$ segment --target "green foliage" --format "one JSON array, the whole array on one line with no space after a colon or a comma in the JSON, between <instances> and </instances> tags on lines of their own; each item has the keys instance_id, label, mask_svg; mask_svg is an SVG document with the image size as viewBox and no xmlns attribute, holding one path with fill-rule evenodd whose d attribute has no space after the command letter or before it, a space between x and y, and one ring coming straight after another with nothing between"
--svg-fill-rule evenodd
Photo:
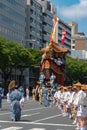
<instances>
[{"instance_id":1,"label":"green foliage","mask_svg":"<svg viewBox=\"0 0 87 130\"><path fill-rule=\"evenodd\" d=\"M42 57L42 53L38 50L32 49L28 49L31 54L33 55L33 59L32 66L36 66L40 65L40 62Z\"/></svg>"},{"instance_id":2,"label":"green foliage","mask_svg":"<svg viewBox=\"0 0 87 130\"><path fill-rule=\"evenodd\" d=\"M68 57L66 57L66 61L67 65L66 70L66 75L71 79L72 79L73 82L77 81L87 75L87 61L85 60L81 60L75 59Z\"/></svg>"},{"instance_id":3,"label":"green foliage","mask_svg":"<svg viewBox=\"0 0 87 130\"><path fill-rule=\"evenodd\" d=\"M40 64L41 59L42 55L40 51L38 50L25 48L25 47L18 43L16 43L12 41L6 40L5 38L1 37L0 38L0 68L3 74L5 82L11 74L12 72L13 67L15 71L17 67L21 72L21 75L26 67L35 66L39 66Z\"/></svg>"},{"instance_id":4,"label":"green foliage","mask_svg":"<svg viewBox=\"0 0 87 130\"><path fill-rule=\"evenodd\" d=\"M6 39L2 38L0 38L0 67L3 71L6 67L10 66L10 52L9 47L8 49L6 45L7 43Z\"/></svg>"},{"instance_id":5,"label":"green foliage","mask_svg":"<svg viewBox=\"0 0 87 130\"><path fill-rule=\"evenodd\" d=\"M16 71L16 68L20 68L21 71L22 69L21 74L26 66L28 67L31 66L33 61L33 57L31 53L30 53L28 49L25 48L20 44L10 41L9 41L2 37L0 37L0 69L1 69L3 73L4 78L5 82L11 74L12 70L13 67Z\"/></svg>"},{"instance_id":6,"label":"green foliage","mask_svg":"<svg viewBox=\"0 0 87 130\"><path fill-rule=\"evenodd\" d=\"M0 62L1 60L0 65L1 70L3 66L3 70L4 69L8 66L10 66L14 67L21 64L23 66L30 66L32 62L33 58L32 54L25 48L20 44L10 41L7 40L3 38L0 38Z\"/></svg>"}]
</instances>

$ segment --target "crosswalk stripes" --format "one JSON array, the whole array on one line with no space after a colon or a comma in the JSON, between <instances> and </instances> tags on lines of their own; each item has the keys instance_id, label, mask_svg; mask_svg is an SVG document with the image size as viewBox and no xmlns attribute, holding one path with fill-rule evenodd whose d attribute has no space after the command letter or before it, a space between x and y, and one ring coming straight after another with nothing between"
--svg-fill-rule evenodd
<instances>
[{"instance_id":1,"label":"crosswalk stripes","mask_svg":"<svg viewBox=\"0 0 87 130\"><path fill-rule=\"evenodd\" d=\"M9 128L0 129L1 130L18 130L24 128L22 127L7 127Z\"/></svg>"},{"instance_id":2,"label":"crosswalk stripes","mask_svg":"<svg viewBox=\"0 0 87 130\"><path fill-rule=\"evenodd\" d=\"M24 128L22 127L7 127L9 128L0 129L1 130L18 130ZM31 130L45 130L45 128L31 128L33 129L28 129Z\"/></svg>"},{"instance_id":3,"label":"crosswalk stripes","mask_svg":"<svg viewBox=\"0 0 87 130\"><path fill-rule=\"evenodd\" d=\"M56 129L59 130L65 130L63 129Z\"/></svg>"},{"instance_id":4,"label":"crosswalk stripes","mask_svg":"<svg viewBox=\"0 0 87 130\"><path fill-rule=\"evenodd\" d=\"M7 127L9 128L0 129L1 130L16 130L23 129L23 127ZM31 130L47 130L44 128L31 128L33 129L28 129ZM64 130L62 129L56 129L59 130Z\"/></svg>"},{"instance_id":5,"label":"crosswalk stripes","mask_svg":"<svg viewBox=\"0 0 87 130\"><path fill-rule=\"evenodd\" d=\"M34 128L32 129L28 129L31 130L46 130L43 128Z\"/></svg>"},{"instance_id":6,"label":"crosswalk stripes","mask_svg":"<svg viewBox=\"0 0 87 130\"><path fill-rule=\"evenodd\" d=\"M32 129L28 129L31 130L47 130L43 128L34 128ZM56 129L59 130L64 130L62 129Z\"/></svg>"}]
</instances>

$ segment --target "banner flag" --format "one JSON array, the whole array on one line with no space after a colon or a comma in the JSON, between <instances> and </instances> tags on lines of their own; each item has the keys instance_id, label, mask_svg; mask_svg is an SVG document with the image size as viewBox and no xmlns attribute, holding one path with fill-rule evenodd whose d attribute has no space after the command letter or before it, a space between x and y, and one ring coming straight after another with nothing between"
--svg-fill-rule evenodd
<instances>
[{"instance_id":1,"label":"banner flag","mask_svg":"<svg viewBox=\"0 0 87 130\"><path fill-rule=\"evenodd\" d=\"M56 16L54 16L53 20L53 24L52 31L50 37L50 42L54 41L55 40L55 36L56 28L58 21L58 17Z\"/></svg>"},{"instance_id":2,"label":"banner flag","mask_svg":"<svg viewBox=\"0 0 87 130\"><path fill-rule=\"evenodd\" d=\"M61 44L64 44L65 39L66 35L66 30L62 30L62 33Z\"/></svg>"}]
</instances>

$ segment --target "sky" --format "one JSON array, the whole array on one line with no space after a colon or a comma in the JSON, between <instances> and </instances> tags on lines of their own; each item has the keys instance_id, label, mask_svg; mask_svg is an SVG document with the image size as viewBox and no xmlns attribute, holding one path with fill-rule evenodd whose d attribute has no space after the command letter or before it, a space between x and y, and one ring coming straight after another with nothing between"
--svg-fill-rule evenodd
<instances>
[{"instance_id":1,"label":"sky","mask_svg":"<svg viewBox=\"0 0 87 130\"><path fill-rule=\"evenodd\" d=\"M65 22L68 22L73 21L77 23L78 25L78 32L83 32L87 38L87 0L48 0L52 3L54 4L57 9L57 16L62 20Z\"/></svg>"}]
</instances>

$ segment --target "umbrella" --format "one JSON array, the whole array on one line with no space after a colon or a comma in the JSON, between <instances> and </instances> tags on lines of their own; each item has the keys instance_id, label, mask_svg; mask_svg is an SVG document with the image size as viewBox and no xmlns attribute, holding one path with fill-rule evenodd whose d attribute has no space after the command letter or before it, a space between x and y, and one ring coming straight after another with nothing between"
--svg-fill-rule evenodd
<instances>
[{"instance_id":1,"label":"umbrella","mask_svg":"<svg viewBox=\"0 0 87 130\"><path fill-rule=\"evenodd\" d=\"M10 90L15 87L15 80L13 80L9 83L8 88L8 90Z\"/></svg>"}]
</instances>

